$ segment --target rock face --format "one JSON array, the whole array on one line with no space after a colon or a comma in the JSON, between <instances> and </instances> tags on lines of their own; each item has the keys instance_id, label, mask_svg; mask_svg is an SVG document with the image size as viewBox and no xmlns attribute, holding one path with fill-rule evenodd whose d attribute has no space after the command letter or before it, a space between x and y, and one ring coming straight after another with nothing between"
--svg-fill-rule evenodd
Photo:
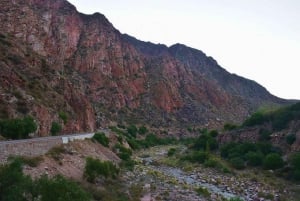
<instances>
[{"instance_id":1,"label":"rock face","mask_svg":"<svg viewBox=\"0 0 300 201\"><path fill-rule=\"evenodd\" d=\"M126 122L147 123L156 126L173 126L196 125L217 126L227 122L238 122L242 120L252 111L263 104L284 104L286 101L273 96L263 87L252 81L229 73L218 65L214 59L197 50L178 44L169 48L165 46L140 41L130 36L121 34L102 14L85 15L77 12L76 8L65 0L1 0L0 5L0 46L1 50L0 54L0 118L10 118L30 114L37 119L39 126L38 135L48 135L53 120L63 124L59 114L64 113L68 115L68 121L64 122L63 133L86 131L92 131L99 127L104 126L111 120L119 122Z\"/></svg>"}]
</instances>

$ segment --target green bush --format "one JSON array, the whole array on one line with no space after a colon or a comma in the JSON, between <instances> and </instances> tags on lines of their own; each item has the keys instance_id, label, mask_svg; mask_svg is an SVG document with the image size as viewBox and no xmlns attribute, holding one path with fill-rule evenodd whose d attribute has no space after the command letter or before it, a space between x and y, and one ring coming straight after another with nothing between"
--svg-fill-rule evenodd
<instances>
[{"instance_id":1,"label":"green bush","mask_svg":"<svg viewBox=\"0 0 300 201\"><path fill-rule=\"evenodd\" d=\"M215 168L219 166L220 166L220 164L217 160L210 158L204 162L204 166L206 167Z\"/></svg>"},{"instance_id":2,"label":"green bush","mask_svg":"<svg viewBox=\"0 0 300 201\"><path fill-rule=\"evenodd\" d=\"M296 135L294 134L288 134L285 138L287 143L290 145L292 145L296 140Z\"/></svg>"},{"instance_id":3,"label":"green bush","mask_svg":"<svg viewBox=\"0 0 300 201\"><path fill-rule=\"evenodd\" d=\"M57 146L56 146L50 149L47 153L47 155L48 155L54 159L54 160L59 161L61 161L59 160L63 157L61 155L65 153L66 153L66 148L65 150L64 146L59 145Z\"/></svg>"},{"instance_id":4,"label":"green bush","mask_svg":"<svg viewBox=\"0 0 300 201\"><path fill-rule=\"evenodd\" d=\"M59 112L59 117L63 120L64 124L66 124L68 120L68 115L64 112L60 111L62 112Z\"/></svg>"},{"instance_id":5,"label":"green bush","mask_svg":"<svg viewBox=\"0 0 300 201\"><path fill-rule=\"evenodd\" d=\"M42 177L36 181L35 188L39 195L37 199L33 199L35 200L46 201L51 201L55 200L62 201L90 201L91 199L90 195L83 190L78 184L63 177L58 175L51 179L45 176Z\"/></svg>"},{"instance_id":6,"label":"green bush","mask_svg":"<svg viewBox=\"0 0 300 201\"><path fill-rule=\"evenodd\" d=\"M195 190L198 194L204 197L209 197L210 196L210 192L206 189L208 188L202 187L197 187Z\"/></svg>"},{"instance_id":7,"label":"green bush","mask_svg":"<svg viewBox=\"0 0 300 201\"><path fill-rule=\"evenodd\" d=\"M283 160L279 154L275 153L271 153L269 154L265 157L265 158L263 162L263 167L266 169L273 169L271 170L282 168L284 164Z\"/></svg>"},{"instance_id":8,"label":"green bush","mask_svg":"<svg viewBox=\"0 0 300 201\"><path fill-rule=\"evenodd\" d=\"M243 124L243 126L251 126L260 125L264 123L264 122L268 120L267 119L266 115L265 115L261 112L257 112L253 114L247 119L245 121Z\"/></svg>"},{"instance_id":9,"label":"green bush","mask_svg":"<svg viewBox=\"0 0 300 201\"><path fill-rule=\"evenodd\" d=\"M128 134L135 138L137 134L138 130L136 126L134 125L130 125L127 129Z\"/></svg>"},{"instance_id":10,"label":"green bush","mask_svg":"<svg viewBox=\"0 0 300 201\"><path fill-rule=\"evenodd\" d=\"M140 146L140 141L134 138L130 138L126 140L128 141L127 142L129 145L133 150L137 150L140 149L141 145Z\"/></svg>"},{"instance_id":11,"label":"green bush","mask_svg":"<svg viewBox=\"0 0 300 201\"><path fill-rule=\"evenodd\" d=\"M131 159L132 151L129 149L119 144L116 144L115 147L117 154L119 157L121 159L125 161L129 160Z\"/></svg>"},{"instance_id":12,"label":"green bush","mask_svg":"<svg viewBox=\"0 0 300 201\"><path fill-rule=\"evenodd\" d=\"M300 119L300 103L296 103L296 104L281 108L274 111L266 112L257 112L255 113L243 123L243 126L250 126L261 125L265 123L271 123L273 132L274 131L278 131L283 129L286 128L291 121L296 119Z\"/></svg>"},{"instance_id":13,"label":"green bush","mask_svg":"<svg viewBox=\"0 0 300 201\"><path fill-rule=\"evenodd\" d=\"M138 129L138 133L142 135L146 134L148 131L147 127L143 126L142 126Z\"/></svg>"},{"instance_id":14,"label":"green bush","mask_svg":"<svg viewBox=\"0 0 300 201\"><path fill-rule=\"evenodd\" d=\"M22 119L16 118L18 119L10 119L0 120L0 132L4 137L12 139L21 139L28 138L28 135L31 133L35 132L37 128L37 126L33 118L29 116L27 116Z\"/></svg>"},{"instance_id":15,"label":"green bush","mask_svg":"<svg viewBox=\"0 0 300 201\"><path fill-rule=\"evenodd\" d=\"M256 152L250 151L252 152L249 152L246 154L247 164L251 166L261 166L263 161L264 155L260 152Z\"/></svg>"},{"instance_id":16,"label":"green bush","mask_svg":"<svg viewBox=\"0 0 300 201\"><path fill-rule=\"evenodd\" d=\"M290 158L289 157L289 162L291 166L292 178L293 180L300 181L300 154L299 152L297 153L292 154Z\"/></svg>"},{"instance_id":17,"label":"green bush","mask_svg":"<svg viewBox=\"0 0 300 201\"><path fill-rule=\"evenodd\" d=\"M32 181L29 177L24 175L22 171L22 165L20 160L16 160L11 163L0 167L0 200L7 201L21 201L26 200L26 194L30 194L30 188Z\"/></svg>"},{"instance_id":18,"label":"green bush","mask_svg":"<svg viewBox=\"0 0 300 201\"><path fill-rule=\"evenodd\" d=\"M198 137L198 140L197 138L193 147L195 148L193 149L200 150L207 150L205 151L216 150L218 147L218 143L216 139L210 135L208 134L202 134L202 135Z\"/></svg>"},{"instance_id":19,"label":"green bush","mask_svg":"<svg viewBox=\"0 0 300 201\"><path fill-rule=\"evenodd\" d=\"M236 169L244 169L245 167L245 165L243 159L238 157L233 157L235 158L231 158L230 161L231 165Z\"/></svg>"},{"instance_id":20,"label":"green bush","mask_svg":"<svg viewBox=\"0 0 300 201\"><path fill-rule=\"evenodd\" d=\"M169 156L169 157L174 155L176 153L176 149L174 148L170 148L168 151L167 155Z\"/></svg>"},{"instance_id":21,"label":"green bush","mask_svg":"<svg viewBox=\"0 0 300 201\"><path fill-rule=\"evenodd\" d=\"M214 138L218 136L218 134L219 134L217 130L211 130L209 133L210 136Z\"/></svg>"},{"instance_id":22,"label":"green bush","mask_svg":"<svg viewBox=\"0 0 300 201\"><path fill-rule=\"evenodd\" d=\"M110 177L114 178L118 175L119 171L119 170L112 162L108 161L101 161L98 159L94 159L90 157L86 158L86 163L84 173L84 177L90 182L94 182L96 178L100 176L104 176L106 178Z\"/></svg>"},{"instance_id":23,"label":"green bush","mask_svg":"<svg viewBox=\"0 0 300 201\"><path fill-rule=\"evenodd\" d=\"M62 126L57 122L52 122L51 128L50 131L52 135L56 135L62 130Z\"/></svg>"},{"instance_id":24,"label":"green bush","mask_svg":"<svg viewBox=\"0 0 300 201\"><path fill-rule=\"evenodd\" d=\"M21 162L22 164L27 165L31 167L36 167L43 161L43 157L39 156L34 157L20 156L12 156L14 157L9 157L9 161L13 160L17 160Z\"/></svg>"},{"instance_id":25,"label":"green bush","mask_svg":"<svg viewBox=\"0 0 300 201\"><path fill-rule=\"evenodd\" d=\"M25 176L22 171L22 162L18 159L16 159L9 164L0 166L0 200L7 201L29 201L33 200L46 201L51 201L55 200L62 201L87 201L91 200L90 196L78 185L75 182L68 180L61 176L57 176L51 179L45 176L35 180L32 180L29 176Z\"/></svg>"},{"instance_id":26,"label":"green bush","mask_svg":"<svg viewBox=\"0 0 300 201\"><path fill-rule=\"evenodd\" d=\"M100 132L96 132L98 133L95 133L92 139L96 141L106 147L110 146L109 145L109 140L106 136L105 133Z\"/></svg>"},{"instance_id":27,"label":"green bush","mask_svg":"<svg viewBox=\"0 0 300 201\"><path fill-rule=\"evenodd\" d=\"M187 155L188 156L183 157L184 160L187 160L194 163L203 163L209 158L209 154L207 152L201 151L193 151L192 153Z\"/></svg>"},{"instance_id":28,"label":"green bush","mask_svg":"<svg viewBox=\"0 0 300 201\"><path fill-rule=\"evenodd\" d=\"M259 138L261 141L267 141L271 139L271 135L270 137L271 133L272 132L266 129L260 129L259 134L260 135Z\"/></svg>"},{"instance_id":29,"label":"green bush","mask_svg":"<svg viewBox=\"0 0 300 201\"><path fill-rule=\"evenodd\" d=\"M223 127L224 130L227 131L233 130L237 128L239 126L229 123L225 123Z\"/></svg>"}]
</instances>

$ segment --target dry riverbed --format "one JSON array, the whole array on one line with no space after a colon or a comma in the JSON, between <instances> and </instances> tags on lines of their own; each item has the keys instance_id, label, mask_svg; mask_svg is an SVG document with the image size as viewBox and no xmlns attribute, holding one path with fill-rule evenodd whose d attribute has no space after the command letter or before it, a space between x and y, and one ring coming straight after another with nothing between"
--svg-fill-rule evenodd
<instances>
[{"instance_id":1,"label":"dry riverbed","mask_svg":"<svg viewBox=\"0 0 300 201\"><path fill-rule=\"evenodd\" d=\"M289 200L297 200L290 190L291 185L299 189L296 185L288 183L273 176L271 172L267 175L258 171L247 170L241 171L236 171L229 173L224 173L212 168L206 168L200 165L185 164L177 165L178 158L176 158L176 155L171 158L167 156L168 149L175 146L158 146L135 153L133 157L137 164L133 172L127 172L122 176L122 180L130 185L138 185L143 187L144 196L141 199L141 201L193 201L206 201L210 200L217 201L228 200L231 198L238 197L246 201ZM185 150L185 146L177 146L176 149L182 152Z\"/></svg>"}]
</instances>

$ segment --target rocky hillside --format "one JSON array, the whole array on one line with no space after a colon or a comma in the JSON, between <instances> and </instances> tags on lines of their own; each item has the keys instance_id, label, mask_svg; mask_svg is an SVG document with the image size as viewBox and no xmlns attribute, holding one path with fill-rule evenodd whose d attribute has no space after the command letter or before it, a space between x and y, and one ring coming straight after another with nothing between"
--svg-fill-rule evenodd
<instances>
[{"instance_id":1,"label":"rocky hillside","mask_svg":"<svg viewBox=\"0 0 300 201\"><path fill-rule=\"evenodd\" d=\"M212 127L221 125L225 122L239 122L260 106L267 104L284 104L288 102L272 95L264 88L255 82L229 73L217 64L215 60L200 51L178 44L169 48L165 46L140 41L128 35L122 35L102 14L85 15L78 12L74 6L64 0L1 0L0 5L0 51L0 118L10 118L28 115L34 116L39 126L37 135L48 135L52 122L57 122L63 125L63 133L86 131L92 131L113 121L125 123L131 122L152 124L152 126L177 126L200 125Z\"/></svg>"}]
</instances>

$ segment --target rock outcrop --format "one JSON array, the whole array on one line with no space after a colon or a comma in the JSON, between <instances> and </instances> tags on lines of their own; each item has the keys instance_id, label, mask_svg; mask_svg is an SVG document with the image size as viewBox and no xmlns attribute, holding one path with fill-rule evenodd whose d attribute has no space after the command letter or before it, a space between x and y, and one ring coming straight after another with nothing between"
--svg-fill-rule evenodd
<instances>
[{"instance_id":1,"label":"rock outcrop","mask_svg":"<svg viewBox=\"0 0 300 201\"><path fill-rule=\"evenodd\" d=\"M130 36L121 34L102 14L85 15L78 12L74 6L64 0L1 0L0 5L0 50L0 84L0 118L10 118L29 114L35 117L39 125L38 135L48 135L53 120L65 125L62 132L66 133L84 131L92 131L99 127L107 125L110 121L146 123L156 126L176 126L199 125L214 127L219 126L226 122L240 122L254 110L263 104L283 104L288 102L271 95L266 89L252 81L229 73L217 64L214 59L197 50L178 44L169 48L165 46L140 41ZM66 113L69 121L63 122L59 113Z\"/></svg>"}]
</instances>

